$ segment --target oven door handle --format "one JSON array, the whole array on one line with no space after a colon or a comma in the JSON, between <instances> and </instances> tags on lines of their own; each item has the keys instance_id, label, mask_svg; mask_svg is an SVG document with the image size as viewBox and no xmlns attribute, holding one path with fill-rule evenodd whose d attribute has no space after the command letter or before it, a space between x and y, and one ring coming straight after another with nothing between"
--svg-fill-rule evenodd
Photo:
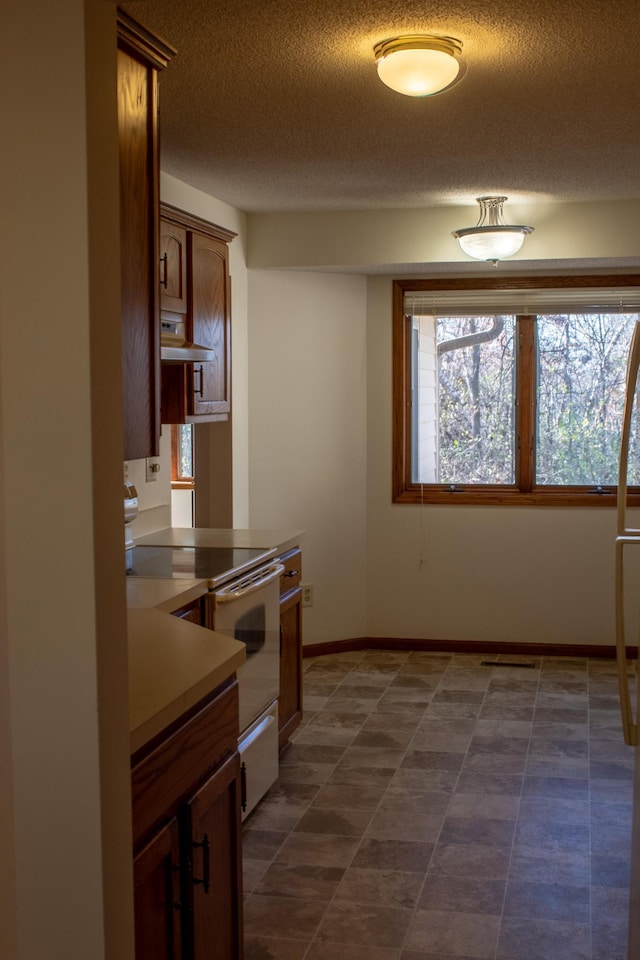
<instances>
[{"instance_id":1,"label":"oven door handle","mask_svg":"<svg viewBox=\"0 0 640 960\"><path fill-rule=\"evenodd\" d=\"M284 571L284 565L280 563L274 563L257 571L253 574L222 587L214 592L215 603L225 603L237 600L250 594L262 588L273 581L279 578Z\"/></svg>"}]
</instances>

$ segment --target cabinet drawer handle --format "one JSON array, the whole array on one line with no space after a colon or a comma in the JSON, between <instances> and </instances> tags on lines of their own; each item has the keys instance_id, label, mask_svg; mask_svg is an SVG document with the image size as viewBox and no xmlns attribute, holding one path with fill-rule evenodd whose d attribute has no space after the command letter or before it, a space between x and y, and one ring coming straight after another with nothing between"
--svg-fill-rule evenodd
<instances>
[{"instance_id":1,"label":"cabinet drawer handle","mask_svg":"<svg viewBox=\"0 0 640 960\"><path fill-rule=\"evenodd\" d=\"M244 762L242 762L241 767L241 788L240 792L241 806L242 812L245 812L247 807L247 793L246 770L246 766Z\"/></svg>"},{"instance_id":2,"label":"cabinet drawer handle","mask_svg":"<svg viewBox=\"0 0 640 960\"><path fill-rule=\"evenodd\" d=\"M293 569L295 570L287 571L284 573L284 577L286 577L291 578L297 576L301 572L297 569Z\"/></svg>"},{"instance_id":3,"label":"cabinet drawer handle","mask_svg":"<svg viewBox=\"0 0 640 960\"><path fill-rule=\"evenodd\" d=\"M168 284L168 254L165 252L163 256L160 259L162 267L162 274L160 282L166 291Z\"/></svg>"},{"instance_id":4,"label":"cabinet drawer handle","mask_svg":"<svg viewBox=\"0 0 640 960\"><path fill-rule=\"evenodd\" d=\"M202 866L203 874L202 879L193 878L193 883L203 886L204 893L208 894L210 886L210 845L208 836L205 832L202 842L192 841L193 847L202 849Z\"/></svg>"},{"instance_id":5,"label":"cabinet drawer handle","mask_svg":"<svg viewBox=\"0 0 640 960\"><path fill-rule=\"evenodd\" d=\"M197 389L194 381L194 395L199 394L201 398L203 397L204 387L203 366L201 365L197 368L194 366L193 370L194 380L197 373L199 376L199 386Z\"/></svg>"}]
</instances>

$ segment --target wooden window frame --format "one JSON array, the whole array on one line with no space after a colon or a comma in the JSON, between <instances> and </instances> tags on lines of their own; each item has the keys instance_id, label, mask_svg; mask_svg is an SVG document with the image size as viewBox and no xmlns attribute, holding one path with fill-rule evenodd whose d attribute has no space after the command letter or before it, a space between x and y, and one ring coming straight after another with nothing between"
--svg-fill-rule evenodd
<instances>
[{"instance_id":1,"label":"wooden window frame","mask_svg":"<svg viewBox=\"0 0 640 960\"><path fill-rule=\"evenodd\" d=\"M533 442L536 418L536 373L535 316L519 315L517 319L515 361L519 386L515 412L516 422L515 483L511 485L417 483L411 480L411 380L412 320L404 314L404 291L512 290L538 288L615 288L640 286L640 277L636 275L530 277L499 279L488 278L428 280L393 280L392 378L392 502L399 504L426 504L615 507L617 503L616 485L599 487L547 485L535 485L535 451ZM640 487L628 489L628 505L640 507Z\"/></svg>"},{"instance_id":2,"label":"wooden window frame","mask_svg":"<svg viewBox=\"0 0 640 960\"><path fill-rule=\"evenodd\" d=\"M185 476L180 473L180 463L179 450L180 444L179 433L180 429L183 424L171 424L171 489L195 489L195 476Z\"/></svg>"}]
</instances>

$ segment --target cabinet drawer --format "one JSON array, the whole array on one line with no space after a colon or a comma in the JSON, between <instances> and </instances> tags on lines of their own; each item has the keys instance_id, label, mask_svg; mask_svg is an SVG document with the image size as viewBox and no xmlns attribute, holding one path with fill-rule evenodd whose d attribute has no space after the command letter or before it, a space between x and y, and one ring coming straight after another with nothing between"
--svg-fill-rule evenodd
<instances>
[{"instance_id":1,"label":"cabinet drawer","mask_svg":"<svg viewBox=\"0 0 640 960\"><path fill-rule=\"evenodd\" d=\"M280 592L281 596L300 585L302 575L301 560L301 548L295 547L282 555L279 559L285 568L280 579Z\"/></svg>"},{"instance_id":2,"label":"cabinet drawer","mask_svg":"<svg viewBox=\"0 0 640 960\"><path fill-rule=\"evenodd\" d=\"M132 798L134 845L138 844L155 827L177 812L178 805L212 769L236 749L239 732L237 680L235 680L180 726L174 729L145 756L135 762L132 768Z\"/></svg>"},{"instance_id":3,"label":"cabinet drawer","mask_svg":"<svg viewBox=\"0 0 640 960\"><path fill-rule=\"evenodd\" d=\"M203 623L202 607L201 600L198 599L172 612L172 615L184 620L199 624Z\"/></svg>"}]
</instances>

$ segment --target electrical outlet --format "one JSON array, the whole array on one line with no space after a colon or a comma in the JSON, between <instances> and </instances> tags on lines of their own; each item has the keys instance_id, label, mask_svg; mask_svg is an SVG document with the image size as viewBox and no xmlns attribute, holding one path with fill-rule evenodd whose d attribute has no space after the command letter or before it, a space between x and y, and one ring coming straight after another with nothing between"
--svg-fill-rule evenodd
<instances>
[{"instance_id":1,"label":"electrical outlet","mask_svg":"<svg viewBox=\"0 0 640 960\"><path fill-rule=\"evenodd\" d=\"M314 591L313 584L305 583L301 584L302 594L302 607L309 607L313 606L314 598Z\"/></svg>"},{"instance_id":2,"label":"electrical outlet","mask_svg":"<svg viewBox=\"0 0 640 960\"><path fill-rule=\"evenodd\" d=\"M147 483L155 481L160 470L160 464L156 458L146 458L146 472L145 477Z\"/></svg>"}]
</instances>

